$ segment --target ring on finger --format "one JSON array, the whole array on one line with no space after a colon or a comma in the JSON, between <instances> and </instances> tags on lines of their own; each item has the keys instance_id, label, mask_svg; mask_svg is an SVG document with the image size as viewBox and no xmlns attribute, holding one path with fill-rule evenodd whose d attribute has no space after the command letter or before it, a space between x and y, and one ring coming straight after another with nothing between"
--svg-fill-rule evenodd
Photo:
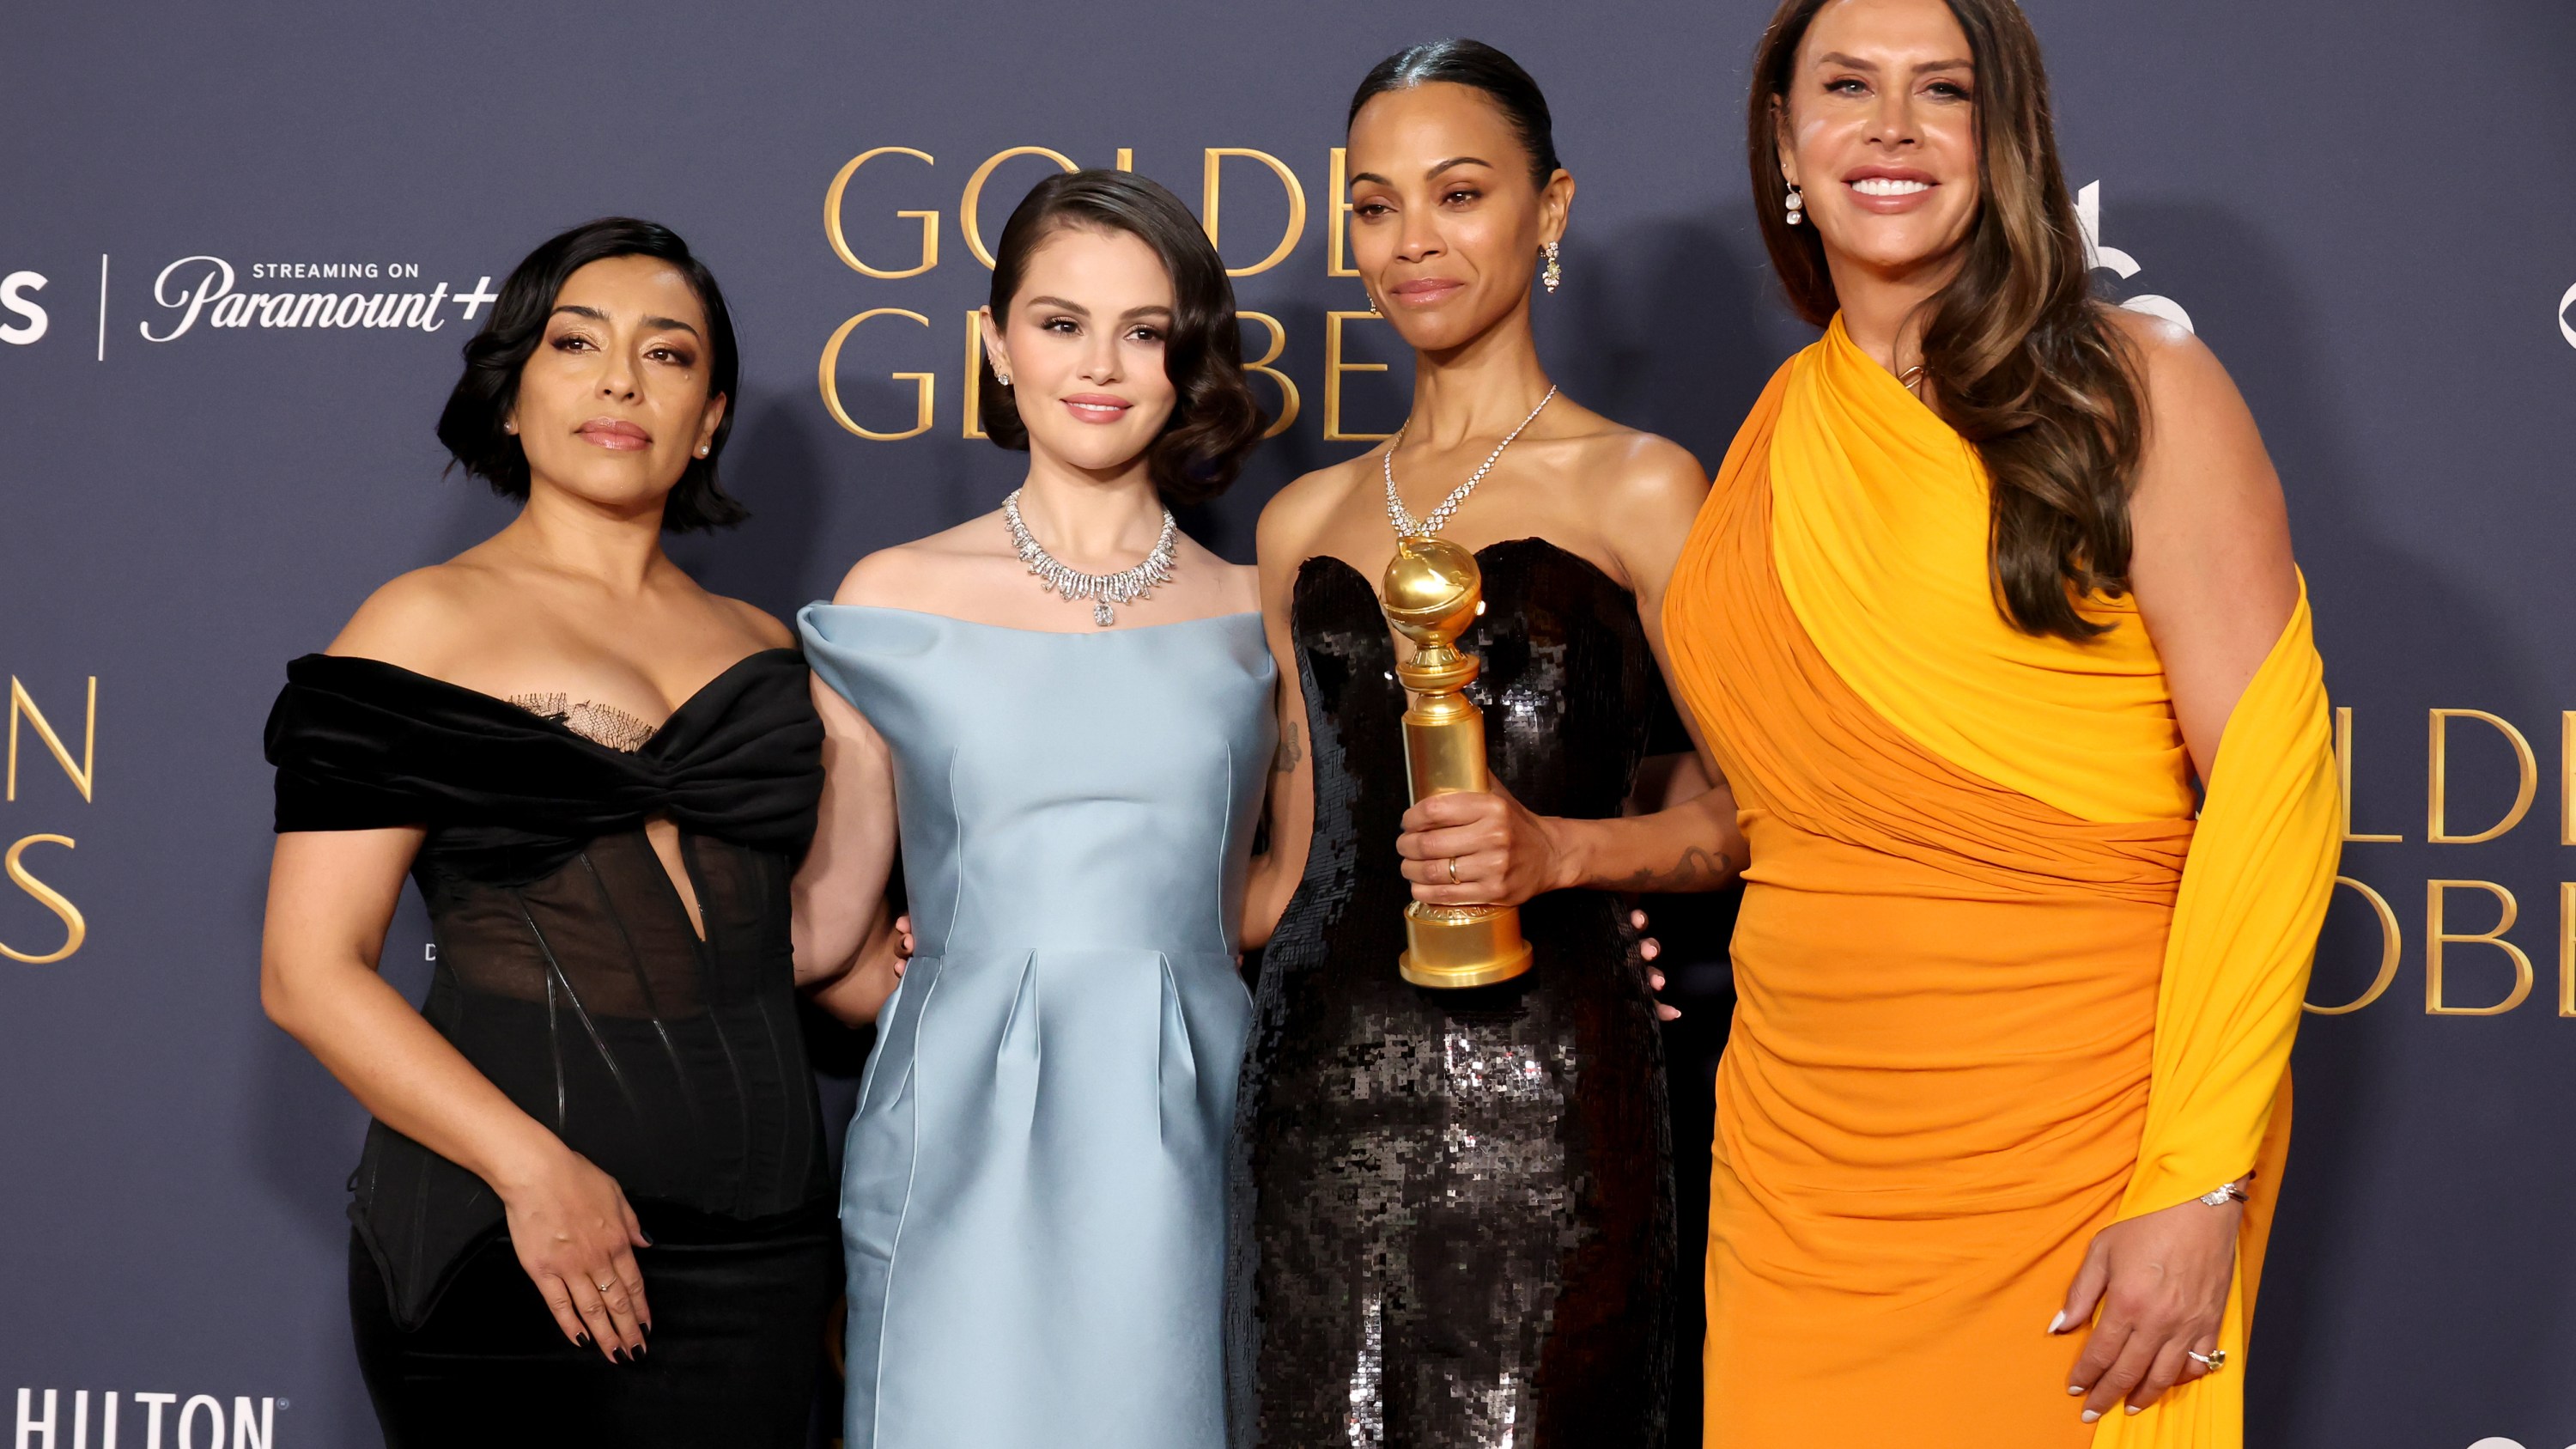
<instances>
[{"instance_id":1,"label":"ring on finger","mask_svg":"<svg viewBox=\"0 0 2576 1449\"><path fill-rule=\"evenodd\" d=\"M594 1281L594 1288L603 1295L618 1287L616 1280L612 1279L604 1282Z\"/></svg>"},{"instance_id":2,"label":"ring on finger","mask_svg":"<svg viewBox=\"0 0 2576 1449\"><path fill-rule=\"evenodd\" d=\"M2186 1350L2186 1356L2201 1365L2205 1373L2214 1373L2222 1370L2227 1361L2227 1351L2220 1347L2207 1354Z\"/></svg>"},{"instance_id":3,"label":"ring on finger","mask_svg":"<svg viewBox=\"0 0 2576 1449\"><path fill-rule=\"evenodd\" d=\"M1450 884L1455 885L1459 883L1458 858L1454 856L1447 859L1447 871Z\"/></svg>"}]
</instances>

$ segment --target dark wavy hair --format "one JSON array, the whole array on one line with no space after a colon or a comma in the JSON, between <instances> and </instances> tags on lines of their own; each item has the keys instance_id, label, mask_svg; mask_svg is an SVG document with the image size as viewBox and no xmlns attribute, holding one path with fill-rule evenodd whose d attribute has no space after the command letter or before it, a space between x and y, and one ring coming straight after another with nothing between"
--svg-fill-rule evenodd
<instances>
[{"instance_id":1,"label":"dark wavy hair","mask_svg":"<svg viewBox=\"0 0 2576 1449\"><path fill-rule=\"evenodd\" d=\"M1973 109L1980 153L1979 199L1959 273L1932 299L1922 341L1928 395L1939 414L1979 451L1992 482L1989 558L1998 607L2025 633L2083 640L2104 631L2078 614L2075 601L2087 594L2127 592L2132 550L2129 501L2143 452L2145 400L2135 352L2091 291L2082 233L2056 150L2048 86L2037 36L2012 0L1944 0L1967 37L1975 70ZM1791 305L1809 322L1824 326L1840 306L1815 226L1789 227L1778 150L1798 47L1825 0L1783 0L1758 46L1748 101L1747 154L1763 237Z\"/></svg>"},{"instance_id":2,"label":"dark wavy hair","mask_svg":"<svg viewBox=\"0 0 2576 1449\"><path fill-rule=\"evenodd\" d=\"M1030 191L1007 222L996 250L989 304L997 326L1003 326L1036 248L1061 229L1076 228L1134 235L1157 254L1172 282L1175 299L1173 323L1165 344L1165 370L1178 395L1173 413L1146 452L1150 474L1162 498L1174 505L1200 504L1218 496L1234 481L1270 421L1245 380L1234 295L1223 263L1196 219L1172 193L1151 180L1120 171L1089 169L1049 176ZM1025 452L1029 440L1011 388L1001 385L988 357L981 366L985 432L999 446Z\"/></svg>"},{"instance_id":3,"label":"dark wavy hair","mask_svg":"<svg viewBox=\"0 0 2576 1449\"><path fill-rule=\"evenodd\" d=\"M669 263L686 279L704 309L708 326L710 396L734 397L740 380L737 344L727 305L715 278L678 235L660 224L613 216L593 221L552 237L530 253L507 277L485 325L463 345L464 370L440 415L436 435L467 474L483 478L502 497L525 500L530 488L529 466L519 439L503 428L515 402L522 369L542 341L547 320L566 281L584 265L621 256L646 256ZM719 486L718 465L735 416L729 405L707 445L707 457L691 458L664 504L663 529L676 533L738 525L749 511Z\"/></svg>"},{"instance_id":4,"label":"dark wavy hair","mask_svg":"<svg viewBox=\"0 0 2576 1449\"><path fill-rule=\"evenodd\" d=\"M1509 55L1484 42L1465 38L1447 38L1416 44L1383 59L1368 72L1353 95L1346 119L1346 131L1367 101L1383 93L1433 82L1459 84L1483 91L1500 108L1529 156L1534 183L1543 189L1561 165L1553 142L1551 113L1543 93L1531 76Z\"/></svg>"}]
</instances>

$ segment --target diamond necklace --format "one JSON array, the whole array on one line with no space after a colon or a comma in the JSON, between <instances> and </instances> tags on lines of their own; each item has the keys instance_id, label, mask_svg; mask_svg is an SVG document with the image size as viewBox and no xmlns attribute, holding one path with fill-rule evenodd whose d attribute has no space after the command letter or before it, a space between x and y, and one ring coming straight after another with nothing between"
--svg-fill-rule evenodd
<instances>
[{"instance_id":1,"label":"diamond necklace","mask_svg":"<svg viewBox=\"0 0 2576 1449\"><path fill-rule=\"evenodd\" d=\"M1018 508L1021 490L1015 489L1003 502L1003 512L1017 555L1044 586L1064 599L1091 598L1095 624L1106 629L1115 619L1113 605L1125 605L1145 596L1172 577L1177 526L1172 512L1166 506L1158 542L1144 560L1129 568L1112 574L1093 574L1075 570L1056 559L1039 544L1028 529Z\"/></svg>"},{"instance_id":2,"label":"diamond necklace","mask_svg":"<svg viewBox=\"0 0 2576 1449\"><path fill-rule=\"evenodd\" d=\"M1559 390L1553 384L1521 424L1513 429L1463 484L1448 495L1430 514L1418 520L1408 512L1401 501L1392 471L1392 456L1402 440L1403 428L1391 439L1382 460L1388 516L1400 538L1435 535L1478 486L1505 451L1550 402Z\"/></svg>"}]
</instances>

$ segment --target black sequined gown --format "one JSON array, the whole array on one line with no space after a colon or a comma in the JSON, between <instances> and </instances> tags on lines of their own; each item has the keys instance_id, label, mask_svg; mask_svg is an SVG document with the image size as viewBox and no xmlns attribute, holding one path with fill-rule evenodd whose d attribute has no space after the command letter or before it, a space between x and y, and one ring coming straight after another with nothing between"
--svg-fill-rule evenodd
<instances>
[{"instance_id":1,"label":"black sequined gown","mask_svg":"<svg viewBox=\"0 0 2576 1449\"><path fill-rule=\"evenodd\" d=\"M1293 592L1292 627L1314 754L1316 818L1305 876L1265 954L1243 1094L1235 1315L1236 1441L1266 1449L1625 1449L1663 1445L1673 1346L1673 1188L1660 1037L1633 936L1610 893L1554 892L1522 907L1535 967L1517 981L1462 992L1417 989L1397 975L1408 892L1394 847L1407 800L1394 646L1371 583L1343 561L1321 556L1303 564ZM1646 754L1687 748L1628 592L1580 557L1533 538L1480 549L1487 612L1460 642L1484 663L1471 695L1486 712L1491 770L1534 812L1571 818L1617 815Z\"/></svg>"}]
</instances>

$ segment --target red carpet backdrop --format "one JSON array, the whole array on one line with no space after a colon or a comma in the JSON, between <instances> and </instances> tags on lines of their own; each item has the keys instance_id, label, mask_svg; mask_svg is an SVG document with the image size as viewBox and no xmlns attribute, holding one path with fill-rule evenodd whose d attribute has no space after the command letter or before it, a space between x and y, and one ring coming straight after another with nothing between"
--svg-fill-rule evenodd
<instances>
[{"instance_id":1,"label":"red carpet backdrop","mask_svg":"<svg viewBox=\"0 0 2576 1449\"><path fill-rule=\"evenodd\" d=\"M675 545L703 581L783 614L829 590L855 556L995 506L1018 465L979 438L968 317L987 289L987 238L1050 166L1128 166L1195 204L1236 272L1248 352L1285 424L1229 498L1185 522L1237 559L1271 490L1399 422L1408 363L1342 263L1337 152L1345 101L1368 64L1406 42L1466 32L1513 51L1548 89L1579 192L1559 293L1536 302L1548 363L1574 397L1716 460L1765 377L1809 335L1778 307L1746 201L1739 128L1745 69L1767 2L991 5L632 4L21 6L8 20L0 114L0 666L9 684L0 910L0 1420L0 1444L88 1449L120 1395L120 1445L308 1449L376 1442L346 1336L344 1184L364 1118L335 1082L259 1014L255 979L271 805L258 730L288 657L320 647L373 585L477 541L508 516L477 482L446 476L430 426L502 275L543 236L596 215L629 212L677 227L723 279L746 349L728 481L757 514L739 532ZM2576 13L2561 0L2027 0L2052 66L2064 152L2107 296L2190 323L2236 374L2281 466L2342 726L2351 840L2299 1047L2297 1141L2249 1366L2253 1444L2291 1449L2557 1449L2576 1442L2576 1152L2576 596L2568 440L2576 392ZM1707 1082L1725 1018L1723 910L1676 907L1676 1118L1685 1196L1704 1187ZM390 969L417 987L427 942L416 906L397 922ZM843 1108L862 1043L826 1040Z\"/></svg>"}]
</instances>

